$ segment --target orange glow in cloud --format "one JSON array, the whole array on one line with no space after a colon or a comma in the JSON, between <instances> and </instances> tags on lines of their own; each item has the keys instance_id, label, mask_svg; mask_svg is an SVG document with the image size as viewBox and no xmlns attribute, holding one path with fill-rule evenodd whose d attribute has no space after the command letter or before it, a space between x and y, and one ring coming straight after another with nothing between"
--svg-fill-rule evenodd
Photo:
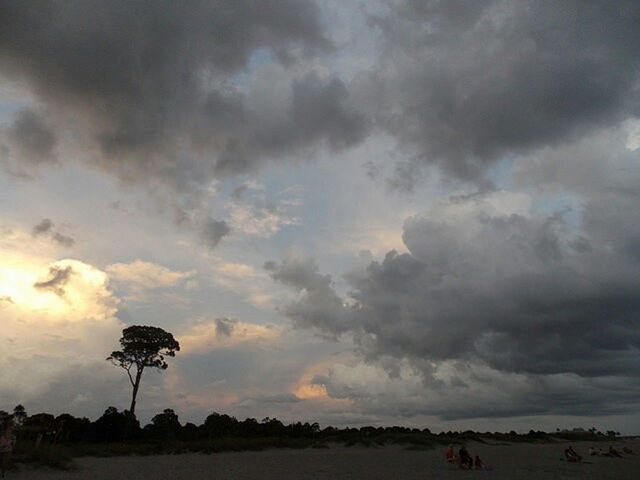
<instances>
[{"instance_id":1,"label":"orange glow in cloud","mask_svg":"<svg viewBox=\"0 0 640 480\"><path fill-rule=\"evenodd\" d=\"M293 385L291 390L293 394L304 400L311 400L318 401L322 403L347 406L351 404L351 400L333 398L329 396L324 385L318 385L313 383L314 377L318 375L326 375L329 369L340 359L334 356L308 367L302 374L297 382Z\"/></svg>"}]
</instances>

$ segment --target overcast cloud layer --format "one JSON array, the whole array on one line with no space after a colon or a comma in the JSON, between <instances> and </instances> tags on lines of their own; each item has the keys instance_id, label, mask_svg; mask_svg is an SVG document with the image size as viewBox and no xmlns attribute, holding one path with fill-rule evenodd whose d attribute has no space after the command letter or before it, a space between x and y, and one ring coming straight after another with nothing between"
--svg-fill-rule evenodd
<instances>
[{"instance_id":1,"label":"overcast cloud layer","mask_svg":"<svg viewBox=\"0 0 640 480\"><path fill-rule=\"evenodd\" d=\"M113 333L125 324L152 322L175 332L188 345L165 376L153 379L140 410L173 406L195 416L214 408L250 415L312 416L341 423L386 422L418 418L442 421L537 416L558 418L615 416L640 428L636 414L640 395L640 118L640 4L635 1L440 1L314 2L310 0L141 2L119 1L0 1L0 283L0 316L6 324L2 361L33 367L40 385L17 389L34 405L75 403L84 413L99 409L117 375L98 387L89 373L106 355L83 350L77 362L78 387L68 387L69 357L58 351L70 339L110 352ZM42 308L55 308L44 319L43 337L17 342ZM52 348L50 374L37 351ZM98 322L106 335L91 340L86 332ZM64 308L76 309L73 327L64 323ZM127 394L125 383L113 389L114 403ZM84 314L91 304L106 305L99 315ZM4 371L0 388L17 382Z\"/></svg>"}]
</instances>

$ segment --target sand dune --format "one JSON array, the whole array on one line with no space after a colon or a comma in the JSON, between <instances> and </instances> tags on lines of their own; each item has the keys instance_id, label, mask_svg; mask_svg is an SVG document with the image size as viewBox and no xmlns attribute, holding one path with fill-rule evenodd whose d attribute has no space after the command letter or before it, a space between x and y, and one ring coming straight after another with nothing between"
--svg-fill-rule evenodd
<instances>
[{"instance_id":1,"label":"sand dune","mask_svg":"<svg viewBox=\"0 0 640 480\"><path fill-rule=\"evenodd\" d=\"M467 446L472 454L478 454L492 467L492 471L460 471L444 464L442 448L424 451L414 451L396 447L370 448L353 448L335 447L327 449L289 450L272 450L260 452L167 455L143 457L87 458L77 460L78 470L71 472L59 472L42 470L14 473L7 476L16 480L39 479L99 480L115 479L166 480L234 479L296 480L315 479L400 479L404 480L421 479L485 478L510 480L581 479L623 480L640 478L640 440L629 440L612 443L617 449L628 445L636 454L625 458L587 457L588 443L574 443L574 448L588 460L591 464L571 464L561 460L566 444L527 444L493 445L472 443ZM597 446L608 448L609 444L601 442Z\"/></svg>"}]
</instances>

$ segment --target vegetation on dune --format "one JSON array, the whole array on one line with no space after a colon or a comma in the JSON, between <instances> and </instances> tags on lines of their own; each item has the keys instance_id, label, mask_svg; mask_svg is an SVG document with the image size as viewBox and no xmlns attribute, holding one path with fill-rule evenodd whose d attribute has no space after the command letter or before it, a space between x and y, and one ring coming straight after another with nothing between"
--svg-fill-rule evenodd
<instances>
[{"instance_id":1,"label":"vegetation on dune","mask_svg":"<svg viewBox=\"0 0 640 480\"><path fill-rule=\"evenodd\" d=\"M273 448L328 448L331 444L347 446L376 448L381 446L396 445L412 450L424 450L451 443L462 444L471 441L491 443L578 441L582 440L595 441L615 438L620 434L612 431L602 433L596 430L557 431L552 433L531 430L528 434L466 431L433 433L428 429L401 427L376 427L372 426L339 428L329 426L323 429L316 423L296 423L285 424L277 419L267 417L260 421L250 417L241 421L229 415L217 413L210 414L200 426L190 423L182 424L174 410L166 409L153 417L150 423L142 428L136 417L129 412L110 407L95 421L66 414L55 416L43 412L28 416L22 406L17 406L12 416L0 410L0 420L13 419L19 436L13 462L60 469L73 469L73 458L84 456L109 456L175 454L190 452L210 453L230 451L255 451Z\"/></svg>"}]
</instances>

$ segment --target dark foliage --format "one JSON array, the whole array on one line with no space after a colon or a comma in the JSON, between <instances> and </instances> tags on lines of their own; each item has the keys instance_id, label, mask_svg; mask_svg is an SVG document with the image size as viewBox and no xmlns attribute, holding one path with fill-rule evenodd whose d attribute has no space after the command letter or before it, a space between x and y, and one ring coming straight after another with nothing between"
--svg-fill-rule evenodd
<instances>
[{"instance_id":1,"label":"dark foliage","mask_svg":"<svg viewBox=\"0 0 640 480\"><path fill-rule=\"evenodd\" d=\"M73 457L86 455L97 456L108 456L133 454L146 455L165 453L196 452L208 453L224 451L260 450L268 448L327 448L330 443L352 446L377 447L387 445L400 445L413 450L421 450L452 443L461 444L471 440L481 442L526 442L587 441L609 440L618 436L619 432L609 431L603 433L595 429L548 432L532 430L525 434L493 432L453 431L433 433L427 428L422 429L397 426L381 427L372 426L339 428L329 426L323 429L316 423L296 423L285 424L277 419L267 417L259 421L252 417L241 421L232 416L212 412L200 426L192 423L181 424L175 410L166 409L154 416L149 424L141 428L138 420L128 410L120 411L114 407L110 407L94 422L86 418L78 418L66 413L55 417L44 412L28 416L23 407L16 416L0 410L0 419L14 422L18 439L15 461L64 469L71 468Z\"/></svg>"}]
</instances>

